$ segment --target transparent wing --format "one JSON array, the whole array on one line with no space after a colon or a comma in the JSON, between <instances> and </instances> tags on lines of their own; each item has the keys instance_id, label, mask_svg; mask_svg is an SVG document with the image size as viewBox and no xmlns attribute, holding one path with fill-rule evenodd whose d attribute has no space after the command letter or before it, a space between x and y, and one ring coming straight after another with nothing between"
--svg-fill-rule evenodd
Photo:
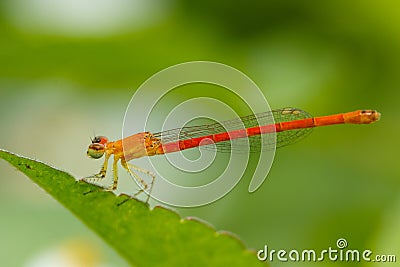
<instances>
[{"instance_id":1,"label":"transparent wing","mask_svg":"<svg viewBox=\"0 0 400 267\"><path fill-rule=\"evenodd\" d=\"M226 121L203 125L186 127L179 129L174 129L154 134L154 137L159 138L163 144L180 140L184 140L236 130L266 125L270 125L288 121L300 120L313 117L305 111L295 108L288 107L271 111L242 117ZM216 150L223 152L241 152L241 148L246 148L250 147L250 151L254 152L258 151L262 148L267 150L275 147L282 147L296 142L311 132L312 128L304 128L274 133L265 134L262 136L258 135L215 143L214 145L210 145L202 146L202 148ZM276 133L276 139L274 136Z\"/></svg>"}]
</instances>

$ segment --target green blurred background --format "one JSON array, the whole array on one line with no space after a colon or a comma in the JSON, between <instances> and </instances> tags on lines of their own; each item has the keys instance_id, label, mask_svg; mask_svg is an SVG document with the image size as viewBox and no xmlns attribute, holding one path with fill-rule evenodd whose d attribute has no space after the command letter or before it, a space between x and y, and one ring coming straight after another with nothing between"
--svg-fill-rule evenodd
<instances>
[{"instance_id":1,"label":"green blurred background","mask_svg":"<svg viewBox=\"0 0 400 267\"><path fill-rule=\"evenodd\" d=\"M376 254L396 254L400 262L400 191L399 151L400 49L400 3L396 1L277 1L246 1L235 3L228 1L150 0L84 1L50 0L3 0L0 5L0 147L51 164L79 178L96 172L102 163L86 158L86 149L93 132L115 138L120 138L123 115L130 98L137 87L153 74L171 65L194 60L210 60L230 65L246 73L262 89L272 108L292 106L304 109L317 116L365 108L378 109L382 114L381 122L367 126L349 125L315 129L312 134L300 142L277 151L274 164L266 182L253 194L247 193L250 172L230 194L213 204L198 208L177 209L182 216L195 216L207 221L219 230L224 229L237 234L249 248L261 249L265 244L274 249L324 249L334 247L338 238L346 238L351 249L370 249ZM0 257L4 266L43 266L58 254L73 254L88 266L128 266L125 262L67 211L26 178L0 160L1 183L0 192ZM361 263L355 266L394 266L393 264ZM325 261L324 266L345 264ZM315 266L315 263L302 263L298 266ZM272 266L289 265L273 261ZM130 180L125 174L121 179Z\"/></svg>"}]
</instances>

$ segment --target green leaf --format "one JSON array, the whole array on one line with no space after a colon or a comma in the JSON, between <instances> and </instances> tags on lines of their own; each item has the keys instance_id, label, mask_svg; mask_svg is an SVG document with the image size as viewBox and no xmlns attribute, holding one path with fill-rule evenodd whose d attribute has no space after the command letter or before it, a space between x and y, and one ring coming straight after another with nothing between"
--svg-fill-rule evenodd
<instances>
[{"instance_id":1,"label":"green leaf","mask_svg":"<svg viewBox=\"0 0 400 267\"><path fill-rule=\"evenodd\" d=\"M116 196L112 192L100 191L98 187L81 181L77 181L69 174L37 161L18 156L10 152L0 149L0 156L26 175L56 199L85 223L89 227L98 234L117 251L133 266L221 266L225 265L234 266L267 266L262 262L258 261L254 251L246 249L241 241L233 235L223 231L217 232L207 224L191 218L182 219L175 212L160 206L150 209L148 205L135 199L131 199L119 206L117 205L130 197L125 195ZM93 190L97 192L84 194Z\"/></svg>"}]
</instances>

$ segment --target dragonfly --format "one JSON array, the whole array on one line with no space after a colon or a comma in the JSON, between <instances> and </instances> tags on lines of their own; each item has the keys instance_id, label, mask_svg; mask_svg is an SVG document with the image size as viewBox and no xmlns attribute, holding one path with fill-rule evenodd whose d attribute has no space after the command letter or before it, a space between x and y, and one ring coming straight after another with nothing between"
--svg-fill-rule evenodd
<instances>
[{"instance_id":1,"label":"dragonfly","mask_svg":"<svg viewBox=\"0 0 400 267\"><path fill-rule=\"evenodd\" d=\"M113 154L113 184L102 188L112 191L117 190L118 180L118 161L129 174L141 184L141 189L134 196L149 189L146 203L149 199L156 175L152 172L129 163L131 160L146 156L152 156L175 152L198 147L209 148L224 152L231 151L233 147L231 141L238 141L235 149L245 146L249 147L252 152L261 149L273 149L294 143L306 136L315 127L339 124L368 124L379 121L381 114L375 110L362 110L325 116L315 117L300 109L289 107L237 118L231 120L202 125L190 126L155 133L145 132L138 133L116 141L110 141L106 136L97 136L92 139L87 151L88 156L95 159L106 158L98 174L82 178L87 182L92 183L106 177L109 159ZM151 178L150 186L145 182L138 173L148 174Z\"/></svg>"}]
</instances>

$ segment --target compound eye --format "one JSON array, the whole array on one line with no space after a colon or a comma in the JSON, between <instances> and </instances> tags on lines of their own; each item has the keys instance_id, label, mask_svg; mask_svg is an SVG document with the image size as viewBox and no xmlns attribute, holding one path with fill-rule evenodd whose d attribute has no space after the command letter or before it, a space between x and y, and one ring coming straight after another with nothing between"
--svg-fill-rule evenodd
<instances>
[{"instance_id":1,"label":"compound eye","mask_svg":"<svg viewBox=\"0 0 400 267\"><path fill-rule=\"evenodd\" d=\"M108 138L104 136L95 136L92 140L92 144L97 144L95 143L103 144L103 145L108 142Z\"/></svg>"},{"instance_id":2,"label":"compound eye","mask_svg":"<svg viewBox=\"0 0 400 267\"><path fill-rule=\"evenodd\" d=\"M105 149L104 145L98 143L94 143L90 145L87 152L87 155L95 159L99 159L100 158L104 155L105 151Z\"/></svg>"}]
</instances>

